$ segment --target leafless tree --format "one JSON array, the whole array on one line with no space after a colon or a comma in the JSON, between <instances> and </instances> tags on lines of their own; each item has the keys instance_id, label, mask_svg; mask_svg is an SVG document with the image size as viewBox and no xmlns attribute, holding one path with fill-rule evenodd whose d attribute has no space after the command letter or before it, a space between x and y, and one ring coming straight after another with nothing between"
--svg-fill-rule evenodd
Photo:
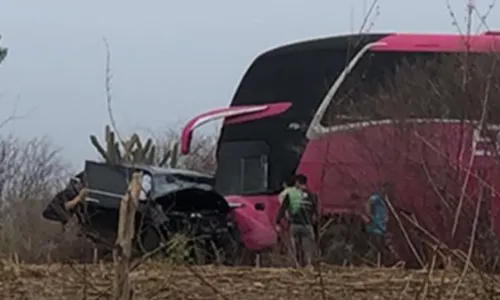
<instances>
[{"instance_id":1,"label":"leafless tree","mask_svg":"<svg viewBox=\"0 0 500 300\"><path fill-rule=\"evenodd\" d=\"M177 167L209 174L214 174L217 166L216 159L216 148L218 135L214 133L215 134L206 134L196 135L193 139L190 154L183 156L179 156L178 159ZM155 135L156 143L159 150L158 155L159 159L163 157L163 153L172 149L180 140L180 131L170 129L162 133Z\"/></svg>"},{"instance_id":2,"label":"leafless tree","mask_svg":"<svg viewBox=\"0 0 500 300\"><path fill-rule=\"evenodd\" d=\"M51 246L56 247L60 238L61 230L59 224L53 224L42 218L41 212L56 192L64 185L67 178L69 168L64 162L58 150L47 138L36 138L26 141L11 136L0 138L0 246L3 254L16 253L23 261L44 261L48 253L52 251Z\"/></svg>"}]
</instances>

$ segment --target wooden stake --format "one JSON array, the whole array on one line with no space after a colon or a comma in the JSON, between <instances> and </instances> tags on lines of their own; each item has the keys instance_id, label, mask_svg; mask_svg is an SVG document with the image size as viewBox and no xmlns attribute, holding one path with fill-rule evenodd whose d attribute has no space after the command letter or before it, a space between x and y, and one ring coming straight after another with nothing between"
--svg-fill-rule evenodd
<instances>
[{"instance_id":1,"label":"wooden stake","mask_svg":"<svg viewBox=\"0 0 500 300\"><path fill-rule=\"evenodd\" d=\"M99 254L98 250L95 246L93 249L93 263L94 265L98 263L98 260Z\"/></svg>"},{"instance_id":2,"label":"wooden stake","mask_svg":"<svg viewBox=\"0 0 500 300\"><path fill-rule=\"evenodd\" d=\"M141 173L139 172L134 173L126 194L124 196L120 204L117 238L115 243L116 247L113 252L115 276L113 286L113 300L132 300L132 288L129 279L132 245L132 241L134 236L135 222L135 217L137 209L139 196L141 189Z\"/></svg>"}]
</instances>

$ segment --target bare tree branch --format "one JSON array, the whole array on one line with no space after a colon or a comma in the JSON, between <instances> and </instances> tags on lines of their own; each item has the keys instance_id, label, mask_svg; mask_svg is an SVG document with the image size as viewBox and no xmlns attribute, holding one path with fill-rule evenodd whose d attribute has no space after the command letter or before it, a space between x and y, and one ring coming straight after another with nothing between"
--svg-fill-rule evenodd
<instances>
[{"instance_id":1,"label":"bare tree branch","mask_svg":"<svg viewBox=\"0 0 500 300\"><path fill-rule=\"evenodd\" d=\"M112 101L111 82L112 78L111 61L111 53L109 44L106 38L107 37L103 37L103 41L105 45L106 53L105 81L106 101L108 116L110 120L111 126L121 144L124 145L124 140L122 139L117 127L117 124L113 114L112 107Z\"/></svg>"},{"instance_id":2,"label":"bare tree branch","mask_svg":"<svg viewBox=\"0 0 500 300\"><path fill-rule=\"evenodd\" d=\"M375 19L379 14L379 1L377 0L373 0L368 10L369 11L365 13L364 18L361 24L359 32L361 33L368 32L369 32L375 23ZM370 18L373 16L373 12L375 12L374 19L370 21Z\"/></svg>"},{"instance_id":3,"label":"bare tree branch","mask_svg":"<svg viewBox=\"0 0 500 300\"><path fill-rule=\"evenodd\" d=\"M18 113L19 97L17 97L17 99L11 112L8 117L1 121L0 122L0 129L1 129L10 123L17 120L25 118L28 115L26 114L21 115Z\"/></svg>"},{"instance_id":4,"label":"bare tree branch","mask_svg":"<svg viewBox=\"0 0 500 300\"><path fill-rule=\"evenodd\" d=\"M488 25L487 24L487 20L494 7L496 6L496 0L491 0L493 1L489 4L487 9L485 13L481 15L481 14L477 8L478 7L474 7L474 9L479 20L479 23L476 29L476 34L478 34L482 27L483 25L488 31L490 30Z\"/></svg>"}]
</instances>

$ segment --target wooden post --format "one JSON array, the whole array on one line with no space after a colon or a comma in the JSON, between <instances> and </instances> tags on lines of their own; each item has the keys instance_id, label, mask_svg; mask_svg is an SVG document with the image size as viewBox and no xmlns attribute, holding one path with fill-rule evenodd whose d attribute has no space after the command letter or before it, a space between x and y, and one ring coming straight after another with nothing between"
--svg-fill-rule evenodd
<instances>
[{"instance_id":1,"label":"wooden post","mask_svg":"<svg viewBox=\"0 0 500 300\"><path fill-rule=\"evenodd\" d=\"M137 209L139 196L141 189L141 173L139 172L134 173L126 194L124 196L120 204L117 238L115 244L116 248L113 252L115 277L114 276L113 289L113 300L132 300L132 288L129 279L129 275L132 247L132 241L134 236L135 226L135 217Z\"/></svg>"},{"instance_id":2,"label":"wooden post","mask_svg":"<svg viewBox=\"0 0 500 300\"><path fill-rule=\"evenodd\" d=\"M98 249L96 248L98 247L94 247L93 250L93 263L94 265L98 263L99 253Z\"/></svg>"}]
</instances>

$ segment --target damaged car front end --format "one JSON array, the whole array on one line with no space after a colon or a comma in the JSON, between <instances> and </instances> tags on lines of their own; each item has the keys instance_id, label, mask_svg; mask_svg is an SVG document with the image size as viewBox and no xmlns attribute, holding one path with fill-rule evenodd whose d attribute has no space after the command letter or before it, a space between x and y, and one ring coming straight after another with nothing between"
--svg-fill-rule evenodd
<instances>
[{"instance_id":1,"label":"damaged car front end","mask_svg":"<svg viewBox=\"0 0 500 300\"><path fill-rule=\"evenodd\" d=\"M204 174L186 170L133 165L118 165L88 161L85 163L84 178L88 192L84 203L76 213L79 222L86 236L98 244L111 247L115 242L118 223L120 201L127 190L132 174L138 171L142 174L141 189L135 222L134 255L141 255L153 253L165 253L174 237L182 236L186 241L183 253L192 261L198 263L211 263L218 262L228 264L235 264L242 249L238 229L232 218L232 212L241 205L228 203L225 198L214 190L212 178Z\"/></svg>"}]
</instances>

